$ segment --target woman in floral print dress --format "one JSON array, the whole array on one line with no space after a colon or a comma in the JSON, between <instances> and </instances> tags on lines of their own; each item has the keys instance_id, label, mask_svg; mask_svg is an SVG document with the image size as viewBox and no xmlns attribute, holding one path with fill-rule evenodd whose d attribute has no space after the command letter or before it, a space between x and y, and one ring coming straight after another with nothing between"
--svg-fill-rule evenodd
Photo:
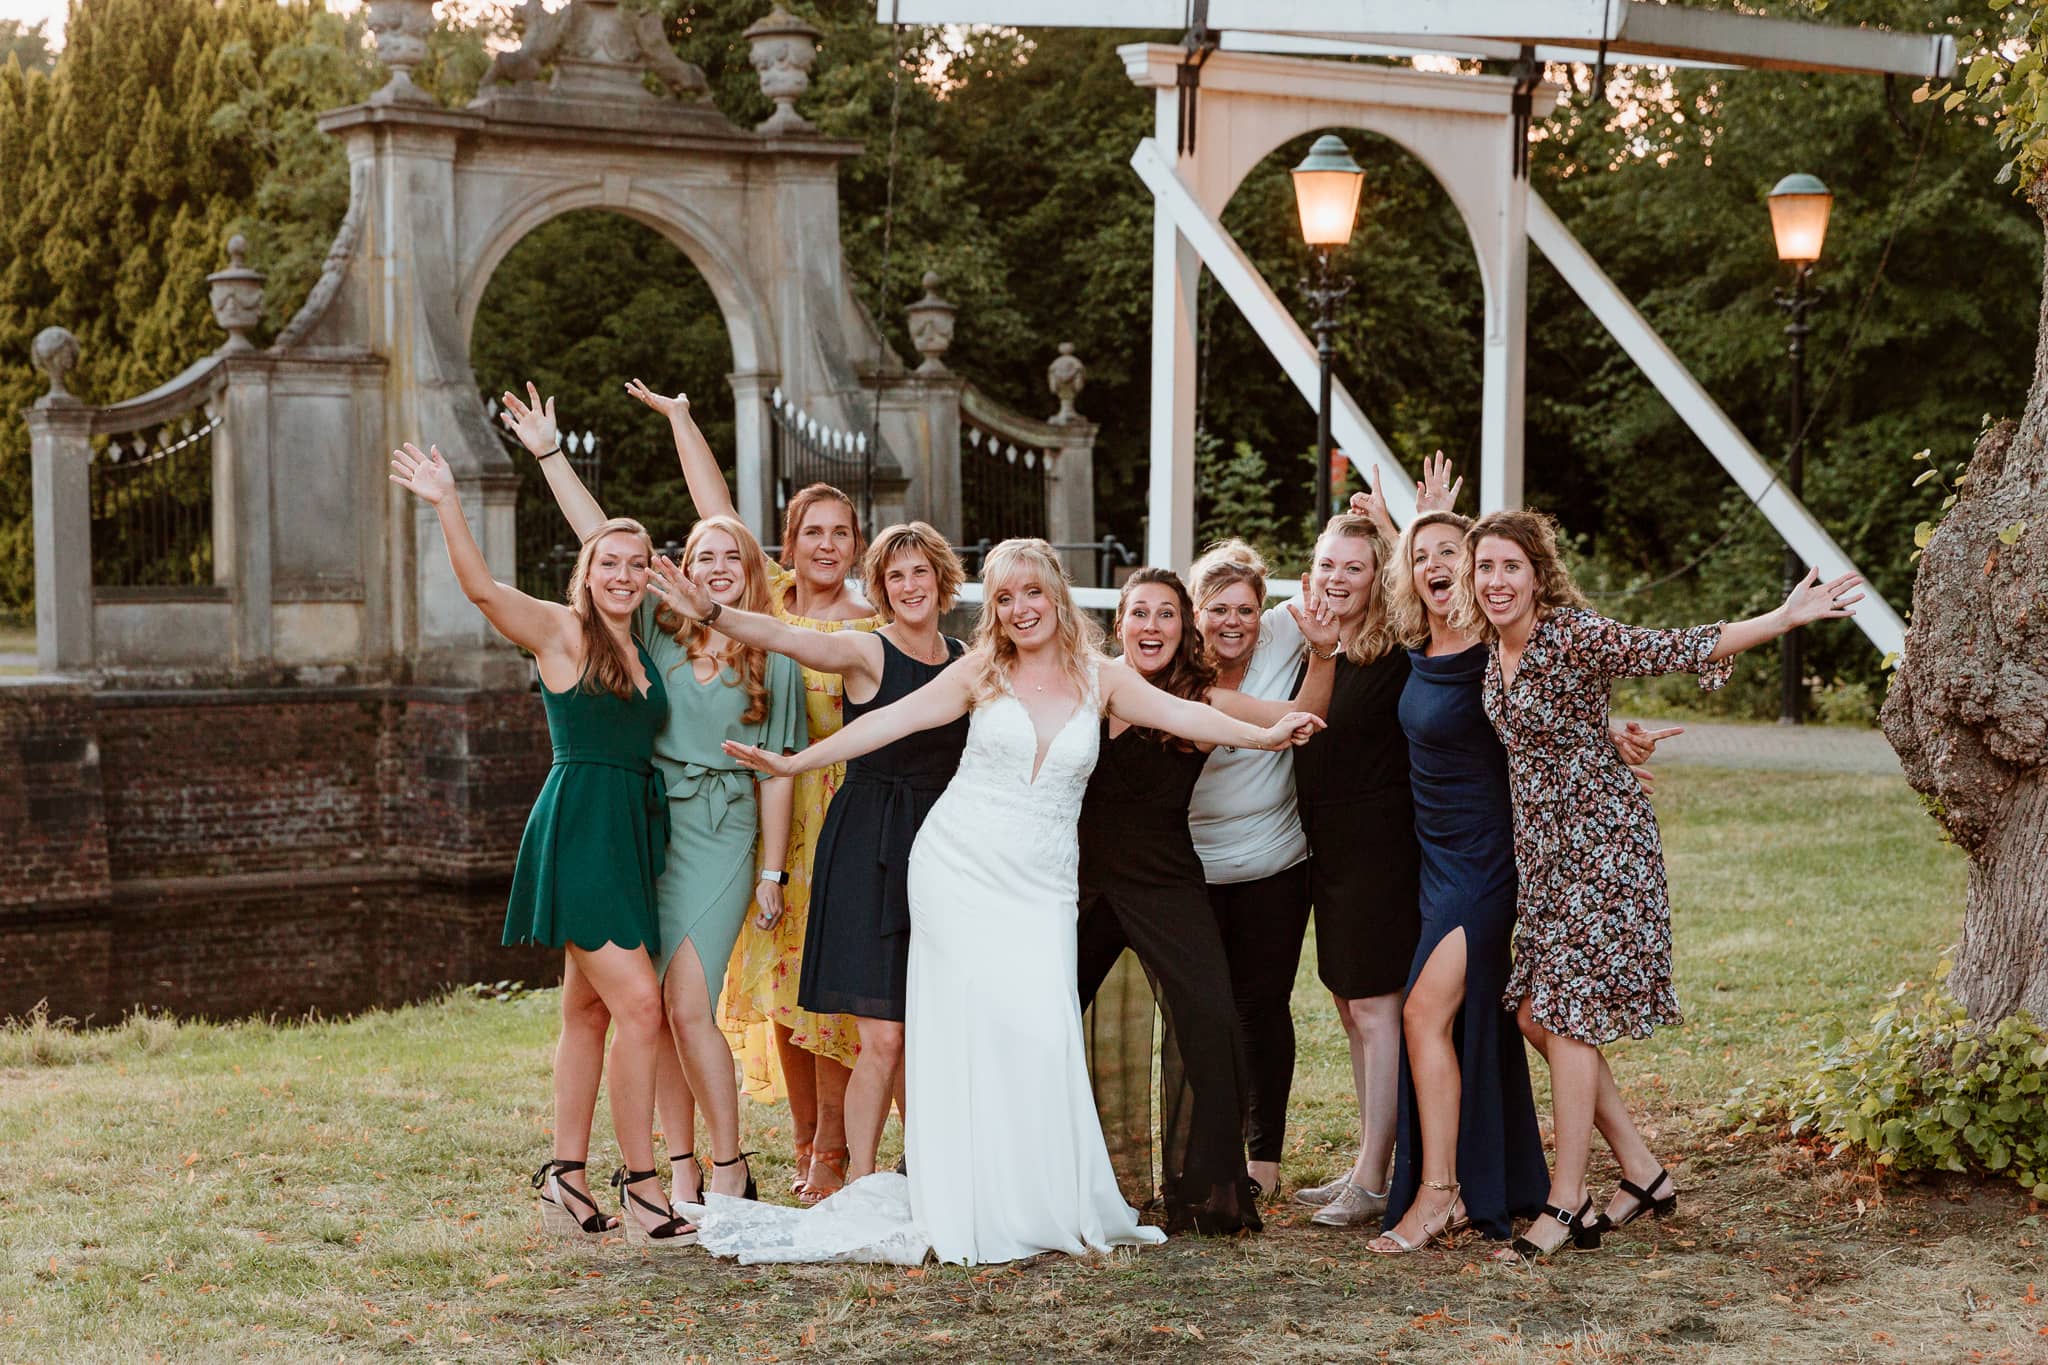
<instances>
[{"instance_id":1,"label":"woman in floral print dress","mask_svg":"<svg viewBox=\"0 0 2048 1365\"><path fill-rule=\"evenodd\" d=\"M1547 1208L1502 1257L1532 1260L1564 1245L1597 1246L1605 1229L1674 1206L1677 1190L1632 1123L1600 1048L1622 1036L1641 1038L1681 1017L1671 985L1670 909L1655 813L1608 737L1610 685L1617 678L1697 671L1704 689L1719 688L1732 673L1733 656L1810 622L1852 615L1861 579L1850 573L1821 586L1811 571L1777 610L1746 621L1663 631L1624 625L1589 611L1557 554L1554 523L1538 512L1493 512L1468 531L1454 621L1490 646L1482 703L1508 754L1519 884L1516 956L1503 1001L1551 1069L1556 1153ZM1585 1187L1592 1129L1598 1125L1622 1169L1621 1187L1597 1220Z\"/></svg>"}]
</instances>

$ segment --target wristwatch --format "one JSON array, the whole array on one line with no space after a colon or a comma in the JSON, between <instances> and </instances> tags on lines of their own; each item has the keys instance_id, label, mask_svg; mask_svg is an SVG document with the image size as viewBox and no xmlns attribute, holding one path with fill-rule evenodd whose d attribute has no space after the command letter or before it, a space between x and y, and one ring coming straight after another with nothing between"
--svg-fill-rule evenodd
<instances>
[{"instance_id":1,"label":"wristwatch","mask_svg":"<svg viewBox=\"0 0 2048 1365\"><path fill-rule=\"evenodd\" d=\"M786 886L789 882L789 876L786 871L778 869L762 869L757 880L771 882L780 886Z\"/></svg>"}]
</instances>

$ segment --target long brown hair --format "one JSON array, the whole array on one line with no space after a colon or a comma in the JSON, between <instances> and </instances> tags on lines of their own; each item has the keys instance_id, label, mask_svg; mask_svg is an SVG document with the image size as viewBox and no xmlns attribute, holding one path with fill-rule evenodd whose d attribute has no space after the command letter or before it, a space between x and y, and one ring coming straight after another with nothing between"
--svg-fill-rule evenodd
<instances>
[{"instance_id":1,"label":"long brown hair","mask_svg":"<svg viewBox=\"0 0 2048 1365\"><path fill-rule=\"evenodd\" d=\"M725 649L712 654L707 648L711 627L685 616L664 602L657 612L656 623L684 648L686 663L691 654L704 653L715 660L722 670L733 667L746 690L749 704L741 719L743 724L757 724L768 718L769 700L766 682L767 650L747 648L728 640ZM686 575L704 538L715 531L728 534L740 551L745 582L744 595L736 606L761 615L769 612L769 593L766 557L757 539L736 517L719 515L703 518L689 532L680 561Z\"/></svg>"},{"instance_id":2,"label":"long brown hair","mask_svg":"<svg viewBox=\"0 0 2048 1365\"><path fill-rule=\"evenodd\" d=\"M998 621L995 599L1000 589L1014 581L1039 583L1053 603L1056 625L1055 643L1062 671L1082 698L1090 692L1090 664L1100 657L1099 628L1074 602L1063 562L1048 543L1039 538L1015 538L998 543L985 558L980 575L984 593L971 651L981 661L971 689L975 704L992 700L1003 693L1003 680L1016 666L1019 650Z\"/></svg>"},{"instance_id":3,"label":"long brown hair","mask_svg":"<svg viewBox=\"0 0 2048 1365\"><path fill-rule=\"evenodd\" d=\"M1535 583L1534 609L1538 617L1560 606L1586 607L1586 601L1564 565L1557 544L1557 523L1549 515L1526 508L1492 512L1469 527L1465 535L1465 554L1454 588L1450 625L1489 644L1499 641L1499 632L1480 607L1475 585L1476 550L1483 539L1496 536L1514 542L1528 557Z\"/></svg>"},{"instance_id":4,"label":"long brown hair","mask_svg":"<svg viewBox=\"0 0 2048 1365\"><path fill-rule=\"evenodd\" d=\"M583 541L568 583L565 601L579 619L583 644L583 672L577 686L587 692L609 692L623 700L632 700L638 695L628 654L603 622L588 586L589 574L600 543L613 533L637 536L650 563L653 551L650 535L641 523L631 518L616 517L606 520Z\"/></svg>"},{"instance_id":5,"label":"long brown hair","mask_svg":"<svg viewBox=\"0 0 2048 1365\"><path fill-rule=\"evenodd\" d=\"M1374 583L1364 616L1341 647L1346 658L1356 665L1365 665L1389 653L1397 643L1387 606L1389 548L1381 530L1371 518L1344 512L1330 519L1318 539L1316 547L1317 555L1323 542L1334 538L1359 539L1368 543L1374 562Z\"/></svg>"},{"instance_id":6,"label":"long brown hair","mask_svg":"<svg viewBox=\"0 0 2048 1365\"><path fill-rule=\"evenodd\" d=\"M1414 586L1414 545L1419 532L1431 526L1447 526L1460 533L1468 531L1472 524L1470 519L1454 512L1441 510L1424 513L1415 518L1402 533L1396 556L1395 571L1387 584L1388 613L1396 638L1407 647L1420 648L1428 645L1430 630L1426 606ZM1453 569L1453 605L1455 609L1458 571Z\"/></svg>"},{"instance_id":7,"label":"long brown hair","mask_svg":"<svg viewBox=\"0 0 2048 1365\"><path fill-rule=\"evenodd\" d=\"M933 527L922 520L891 525L880 532L866 550L862 563L863 584L867 598L885 622L894 622L897 613L889 599L885 578L889 562L904 552L920 553L932 567L939 599L938 611L942 614L950 610L965 578L964 568L945 538Z\"/></svg>"},{"instance_id":8,"label":"long brown hair","mask_svg":"<svg viewBox=\"0 0 2048 1365\"><path fill-rule=\"evenodd\" d=\"M780 562L784 568L792 568L796 540L808 513L819 503L835 501L845 506L854 541L848 569L860 564L866 551L866 544L854 503L846 493L829 484L818 481L797 492L786 505L783 522Z\"/></svg>"},{"instance_id":9,"label":"long brown hair","mask_svg":"<svg viewBox=\"0 0 2048 1365\"><path fill-rule=\"evenodd\" d=\"M1147 676L1145 681L1175 697L1206 703L1217 678L1217 669L1195 624L1193 599L1180 576L1169 569L1155 566L1138 569L1122 586L1111 633L1119 638L1126 606L1135 589L1149 585L1165 586L1174 593L1182 621L1181 639L1174 656L1156 676ZM1189 750L1194 746L1160 731L1147 730L1147 736ZM1128 660L1135 672L1136 663Z\"/></svg>"}]
</instances>

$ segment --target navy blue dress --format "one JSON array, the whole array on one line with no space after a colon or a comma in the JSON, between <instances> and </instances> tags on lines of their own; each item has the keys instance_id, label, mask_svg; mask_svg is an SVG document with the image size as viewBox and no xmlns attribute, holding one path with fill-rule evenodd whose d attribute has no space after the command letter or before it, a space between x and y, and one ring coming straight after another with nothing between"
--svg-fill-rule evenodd
<instances>
[{"instance_id":1,"label":"navy blue dress","mask_svg":"<svg viewBox=\"0 0 2048 1365\"><path fill-rule=\"evenodd\" d=\"M1512 1217L1534 1215L1546 1200L1549 1178L1531 1092L1524 1043L1512 1017L1499 1003L1509 975L1517 898L1513 819L1506 755L1482 707L1482 688L1489 656L1484 645L1434 658L1409 650L1411 670L1399 702L1399 722L1408 740L1415 825L1420 847L1421 936L1407 980L1411 988L1437 944L1456 928L1465 930L1466 994L1452 1033L1461 1071L1461 1103L1456 1164L1462 1199L1474 1227L1494 1239L1509 1237ZM1399 1126L1386 1226L1394 1227L1421 1188L1421 1132L1405 1048L1399 1085Z\"/></svg>"}]
</instances>

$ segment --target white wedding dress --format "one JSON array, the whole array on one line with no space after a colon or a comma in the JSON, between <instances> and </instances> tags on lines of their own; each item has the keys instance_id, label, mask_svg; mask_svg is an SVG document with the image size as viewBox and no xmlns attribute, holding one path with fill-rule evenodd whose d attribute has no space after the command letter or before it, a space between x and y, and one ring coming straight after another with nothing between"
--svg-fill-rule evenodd
<instances>
[{"instance_id":1,"label":"white wedding dress","mask_svg":"<svg viewBox=\"0 0 2048 1365\"><path fill-rule=\"evenodd\" d=\"M1092 690L1051 739L1034 777L1039 737L1026 707L1010 692L974 709L959 769L918 833L909 861L910 941L906 1011L907 1177L884 1172L858 1180L808 1211L712 1195L700 1224L700 1245L743 1262L878 1261L915 1265L933 1251L942 1261L972 1265L1014 1260L1051 1250L1074 1254L1166 1240L1162 1230L1140 1226L1116 1186L1090 1089L1076 989L1077 822L1082 796L1097 757L1100 705Z\"/></svg>"}]
</instances>

